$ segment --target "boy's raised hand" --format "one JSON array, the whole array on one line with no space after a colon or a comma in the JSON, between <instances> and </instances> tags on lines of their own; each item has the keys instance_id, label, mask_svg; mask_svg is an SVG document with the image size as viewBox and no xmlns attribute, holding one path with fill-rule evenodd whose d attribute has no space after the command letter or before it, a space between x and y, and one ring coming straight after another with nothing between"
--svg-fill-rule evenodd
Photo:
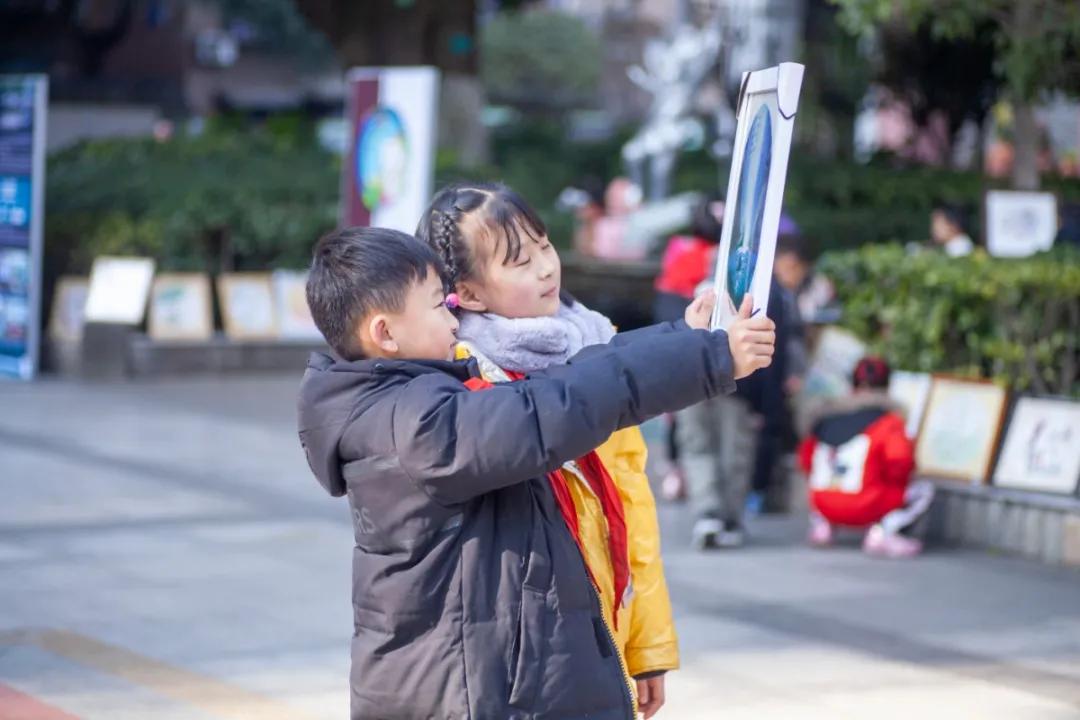
<instances>
[{"instance_id":1,"label":"boy's raised hand","mask_svg":"<svg viewBox=\"0 0 1080 720\"><path fill-rule=\"evenodd\" d=\"M737 318L730 326L727 331L733 363L733 374L735 379L745 378L758 369L770 366L775 349L776 336L774 322L762 314L752 317L752 299L749 292L744 298Z\"/></svg>"}]
</instances>

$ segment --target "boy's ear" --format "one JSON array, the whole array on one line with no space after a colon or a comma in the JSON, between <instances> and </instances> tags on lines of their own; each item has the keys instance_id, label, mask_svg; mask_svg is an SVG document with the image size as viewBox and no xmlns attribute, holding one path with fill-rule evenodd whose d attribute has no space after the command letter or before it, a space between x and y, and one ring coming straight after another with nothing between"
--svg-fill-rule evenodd
<instances>
[{"instance_id":1,"label":"boy's ear","mask_svg":"<svg viewBox=\"0 0 1080 720\"><path fill-rule=\"evenodd\" d=\"M482 313L487 311L487 306L478 296L475 290L469 282L459 282L456 286L457 293L459 297L459 304L461 308L474 312L478 312Z\"/></svg>"},{"instance_id":2,"label":"boy's ear","mask_svg":"<svg viewBox=\"0 0 1080 720\"><path fill-rule=\"evenodd\" d=\"M379 313L371 317L368 323L367 330L370 340L376 348L383 353L392 354L398 352L399 347L393 335L387 315Z\"/></svg>"}]
</instances>

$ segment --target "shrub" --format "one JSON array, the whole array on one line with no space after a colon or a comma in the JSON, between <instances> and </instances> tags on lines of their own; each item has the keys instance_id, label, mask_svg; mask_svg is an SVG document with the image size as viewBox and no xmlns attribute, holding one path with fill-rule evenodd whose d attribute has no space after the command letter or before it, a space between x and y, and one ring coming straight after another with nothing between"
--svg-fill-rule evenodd
<instances>
[{"instance_id":1,"label":"shrub","mask_svg":"<svg viewBox=\"0 0 1080 720\"><path fill-rule=\"evenodd\" d=\"M852 251L830 253L823 257L819 268L834 281L843 310L843 324L900 369L991 378L1015 389L1041 394L1080 395L1080 376L1078 372L1080 332L1080 252L1073 248L1062 248L1023 260L995 259L980 251L967 258L954 259L931 251L911 255L898 245L876 245Z\"/></svg>"}]
</instances>

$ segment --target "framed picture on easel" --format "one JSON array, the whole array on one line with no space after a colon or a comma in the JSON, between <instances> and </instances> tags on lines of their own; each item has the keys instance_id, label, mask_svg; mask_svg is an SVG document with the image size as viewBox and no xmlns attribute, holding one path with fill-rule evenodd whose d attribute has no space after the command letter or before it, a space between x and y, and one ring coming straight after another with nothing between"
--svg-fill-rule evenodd
<instances>
[{"instance_id":1,"label":"framed picture on easel","mask_svg":"<svg viewBox=\"0 0 1080 720\"><path fill-rule=\"evenodd\" d=\"M745 296L752 296L754 310L764 312L768 303L774 257L794 123L805 66L795 63L783 63L777 66L744 74L738 100L737 123L715 279L717 301L711 327L726 329L735 318Z\"/></svg>"}]
</instances>

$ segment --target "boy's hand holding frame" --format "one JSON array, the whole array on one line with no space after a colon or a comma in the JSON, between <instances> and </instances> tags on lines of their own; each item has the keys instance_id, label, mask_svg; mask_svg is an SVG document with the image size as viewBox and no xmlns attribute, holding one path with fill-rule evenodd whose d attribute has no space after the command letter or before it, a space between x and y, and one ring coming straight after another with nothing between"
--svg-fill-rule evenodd
<instances>
[{"instance_id":1,"label":"boy's hand holding frame","mask_svg":"<svg viewBox=\"0 0 1080 720\"><path fill-rule=\"evenodd\" d=\"M758 369L770 366L775 349L775 323L757 311L752 311L753 298L747 293L736 318L727 329L730 350L733 362L733 376L737 380L748 376ZM708 329L716 302L716 294L714 290L708 290L697 297L686 310L684 318L688 326L695 329Z\"/></svg>"}]
</instances>

